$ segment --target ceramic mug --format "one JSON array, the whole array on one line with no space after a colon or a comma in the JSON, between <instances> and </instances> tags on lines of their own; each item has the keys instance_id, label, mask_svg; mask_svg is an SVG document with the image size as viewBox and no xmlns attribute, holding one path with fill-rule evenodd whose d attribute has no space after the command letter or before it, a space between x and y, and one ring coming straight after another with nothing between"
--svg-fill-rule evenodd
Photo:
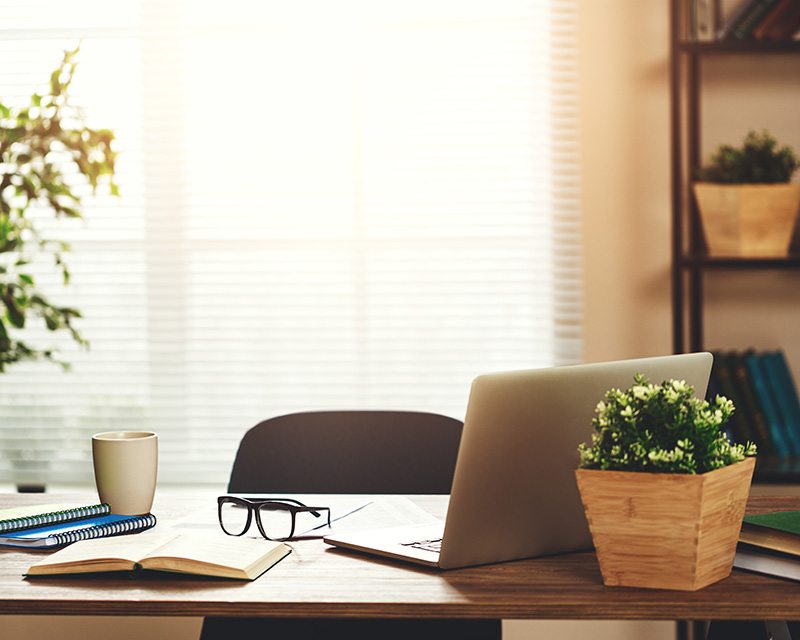
<instances>
[{"instance_id":1,"label":"ceramic mug","mask_svg":"<svg viewBox=\"0 0 800 640\"><path fill-rule=\"evenodd\" d=\"M120 431L95 434L92 438L92 450L96 485L101 503L109 503L112 513L126 515L139 515L149 513L154 499L157 475L158 448L157 433L142 431Z\"/></svg>"}]
</instances>

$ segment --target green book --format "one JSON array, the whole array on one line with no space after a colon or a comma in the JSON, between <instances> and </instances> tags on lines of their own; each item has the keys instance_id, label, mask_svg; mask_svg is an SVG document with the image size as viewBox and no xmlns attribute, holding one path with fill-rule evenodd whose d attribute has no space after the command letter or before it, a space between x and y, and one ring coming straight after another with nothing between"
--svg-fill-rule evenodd
<instances>
[{"instance_id":1,"label":"green book","mask_svg":"<svg viewBox=\"0 0 800 640\"><path fill-rule=\"evenodd\" d=\"M739 538L739 542L765 549L796 555L800 555L800 510L793 510L744 516Z\"/></svg>"},{"instance_id":2,"label":"green book","mask_svg":"<svg viewBox=\"0 0 800 640\"><path fill-rule=\"evenodd\" d=\"M788 511L776 512L744 516L743 522L751 524L787 532L800 536L800 510Z\"/></svg>"}]
</instances>

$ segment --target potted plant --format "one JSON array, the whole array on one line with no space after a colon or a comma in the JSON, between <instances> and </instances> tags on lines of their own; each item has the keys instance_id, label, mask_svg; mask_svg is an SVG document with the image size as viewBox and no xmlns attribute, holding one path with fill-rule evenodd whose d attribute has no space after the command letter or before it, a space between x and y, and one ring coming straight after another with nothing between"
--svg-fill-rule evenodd
<instances>
[{"instance_id":1,"label":"potted plant","mask_svg":"<svg viewBox=\"0 0 800 640\"><path fill-rule=\"evenodd\" d=\"M118 192L113 180L115 154L111 147L114 137L111 131L87 128L78 108L70 104L68 92L76 66L77 49L65 53L62 61L51 75L49 93L32 95L28 106L10 107L0 103L0 373L12 364L26 360L58 360L52 349L32 346L19 337L29 320L40 319L49 331L66 330L81 346L87 343L72 322L81 315L76 309L51 303L38 288L30 268L35 253L51 257L65 284L69 282L69 271L63 257L69 246L41 230L41 212L49 210L56 218L79 218L82 186L88 184L94 190L102 183L116 196Z\"/></svg>"},{"instance_id":2,"label":"potted plant","mask_svg":"<svg viewBox=\"0 0 800 640\"><path fill-rule=\"evenodd\" d=\"M697 590L730 574L755 462L756 445L732 444L721 429L734 410L733 402L719 395L712 403L693 397L694 388L682 381L670 380L655 386L638 374L629 390L611 389L597 406L591 444L579 445L580 463L576 477L605 585Z\"/></svg>"},{"instance_id":3,"label":"potted plant","mask_svg":"<svg viewBox=\"0 0 800 640\"><path fill-rule=\"evenodd\" d=\"M779 147L776 140L766 130L759 133L750 130L739 148L728 145L720 145L708 164L698 170L693 188L709 252L711 256L728 257L784 257L788 255L800 203L800 184L789 182L800 163L792 148L785 146Z\"/></svg>"},{"instance_id":4,"label":"potted plant","mask_svg":"<svg viewBox=\"0 0 800 640\"><path fill-rule=\"evenodd\" d=\"M17 362L43 360L69 367L50 346L31 344L24 336L27 328L38 323L50 330L67 332L81 347L88 344L73 321L82 316L77 309L52 302L37 285L32 266L37 256L49 260L65 284L69 284L70 274L64 255L70 248L50 229L45 229L47 212L56 218L81 218L82 196L88 185L93 190L101 186L118 196L114 181L115 153L112 149L113 135L111 131L86 127L81 110L70 102L69 90L77 64L78 49L66 51L62 60L50 76L49 91L32 94L28 105L12 106L0 102L0 374ZM10 459L20 490L41 490L42 472L50 463L36 453L34 439L19 439L18 449L7 446L0 454Z\"/></svg>"}]
</instances>

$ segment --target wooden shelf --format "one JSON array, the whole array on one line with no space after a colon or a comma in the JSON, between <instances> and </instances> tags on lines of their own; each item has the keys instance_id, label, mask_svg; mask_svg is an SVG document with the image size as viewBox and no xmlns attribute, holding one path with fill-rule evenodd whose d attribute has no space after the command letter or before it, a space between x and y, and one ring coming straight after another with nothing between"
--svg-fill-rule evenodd
<instances>
[{"instance_id":1,"label":"wooden shelf","mask_svg":"<svg viewBox=\"0 0 800 640\"><path fill-rule=\"evenodd\" d=\"M727 257L714 257L706 255L687 255L682 258L680 266L685 269L754 270L789 270L800 269L800 254L794 254L784 258L749 258Z\"/></svg>"},{"instance_id":2,"label":"wooden shelf","mask_svg":"<svg viewBox=\"0 0 800 640\"><path fill-rule=\"evenodd\" d=\"M677 48L680 52L712 55L745 54L750 55L755 54L800 53L800 41L795 40L777 42L769 41L720 41L708 42L682 41L678 43Z\"/></svg>"}]
</instances>

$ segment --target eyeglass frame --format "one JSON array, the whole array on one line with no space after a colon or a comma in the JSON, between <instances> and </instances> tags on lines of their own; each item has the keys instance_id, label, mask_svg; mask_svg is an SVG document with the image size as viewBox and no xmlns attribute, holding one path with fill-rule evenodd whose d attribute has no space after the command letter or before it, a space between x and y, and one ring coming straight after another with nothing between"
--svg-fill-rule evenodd
<instances>
[{"instance_id":1,"label":"eyeglass frame","mask_svg":"<svg viewBox=\"0 0 800 640\"><path fill-rule=\"evenodd\" d=\"M251 528L254 510L256 515L255 519L257 527L261 536L268 540L279 542L287 541L293 538L295 531L297 513L308 512L317 518L321 516L323 511L327 513L327 527L331 526L330 507L322 507L308 506L298 500L287 498L248 498L226 495L218 497L218 517L220 526L225 534L237 537L244 535ZM264 505L268 505L268 510L284 510L291 512L291 527L288 537L272 538L266 535L261 519L260 510ZM237 534L228 532L223 524L222 511L223 505L228 503L235 504L247 508L247 521L241 532Z\"/></svg>"}]
</instances>

